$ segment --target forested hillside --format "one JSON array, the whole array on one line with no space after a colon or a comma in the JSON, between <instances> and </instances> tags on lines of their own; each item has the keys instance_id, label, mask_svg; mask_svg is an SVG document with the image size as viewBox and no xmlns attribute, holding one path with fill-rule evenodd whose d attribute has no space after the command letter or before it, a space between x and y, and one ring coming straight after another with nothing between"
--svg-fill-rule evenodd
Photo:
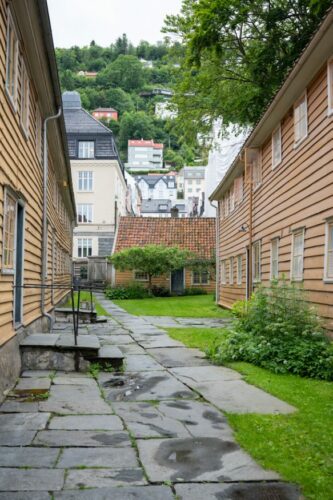
<instances>
[{"instance_id":1,"label":"forested hillside","mask_svg":"<svg viewBox=\"0 0 333 500\"><path fill-rule=\"evenodd\" d=\"M144 41L135 48L124 35L106 48L97 45L93 40L89 47L74 47L67 49L58 48L56 51L62 90L76 90L80 93L83 106L86 110L91 111L98 107L113 107L119 112L119 121L112 121L109 125L115 136L122 158L126 160L128 139L153 139L157 142L163 142L165 147L164 159L178 169L185 164L193 164L202 153L194 140L190 145L184 143L181 128L175 119L160 119L155 116L155 106L157 102L165 101L165 97L157 95L143 98L142 92L160 88L171 90L179 77L180 63L183 56L182 46L176 43L172 45L167 41L152 45ZM93 79L78 75L81 71L97 72L97 76Z\"/></svg>"}]
</instances>

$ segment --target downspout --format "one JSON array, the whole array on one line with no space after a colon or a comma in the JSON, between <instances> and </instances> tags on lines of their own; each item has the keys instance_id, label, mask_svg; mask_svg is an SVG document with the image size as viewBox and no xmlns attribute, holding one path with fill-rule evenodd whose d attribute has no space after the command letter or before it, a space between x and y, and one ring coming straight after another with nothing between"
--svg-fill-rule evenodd
<instances>
[{"instance_id":1,"label":"downspout","mask_svg":"<svg viewBox=\"0 0 333 500\"><path fill-rule=\"evenodd\" d=\"M45 289L47 278L47 208L47 196L48 174L48 157L47 134L47 126L49 121L60 117L62 112L61 106L57 114L49 116L44 120L43 127L43 202L42 235L42 254L41 291L41 310L42 316L48 318L51 331L53 322L52 316L45 310Z\"/></svg>"},{"instance_id":2,"label":"downspout","mask_svg":"<svg viewBox=\"0 0 333 500\"><path fill-rule=\"evenodd\" d=\"M217 305L219 302L220 296L220 290L219 286L220 278L219 274L220 274L220 258L219 231L219 220L218 205L216 206L213 205L212 201L208 200L210 201L210 205L216 210L216 274L216 280L215 301Z\"/></svg>"}]
</instances>

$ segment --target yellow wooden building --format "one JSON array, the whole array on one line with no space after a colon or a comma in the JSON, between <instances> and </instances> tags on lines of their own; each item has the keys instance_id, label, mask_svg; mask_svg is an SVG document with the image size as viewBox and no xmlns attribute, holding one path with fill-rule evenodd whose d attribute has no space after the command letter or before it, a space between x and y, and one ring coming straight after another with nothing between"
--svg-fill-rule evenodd
<instances>
[{"instance_id":1,"label":"yellow wooden building","mask_svg":"<svg viewBox=\"0 0 333 500\"><path fill-rule=\"evenodd\" d=\"M38 288L22 289L21 284L38 285L56 283L70 283L72 242L72 231L75 220L75 208L64 123L61 111L61 96L49 18L46 0L15 0L8 2L0 0L0 401L4 391L19 374L20 362L18 339L28 328L41 331L47 327L49 315L54 307L66 294L65 290L42 290Z\"/></svg>"}]
</instances>

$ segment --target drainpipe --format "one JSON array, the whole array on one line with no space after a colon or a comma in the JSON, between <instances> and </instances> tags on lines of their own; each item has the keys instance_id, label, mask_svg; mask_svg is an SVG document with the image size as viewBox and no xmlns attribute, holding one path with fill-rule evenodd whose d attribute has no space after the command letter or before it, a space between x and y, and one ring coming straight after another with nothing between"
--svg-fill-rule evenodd
<instances>
[{"instance_id":1,"label":"drainpipe","mask_svg":"<svg viewBox=\"0 0 333 500\"><path fill-rule=\"evenodd\" d=\"M43 127L43 207L42 230L42 262L41 285L42 285L41 292L41 310L42 316L48 318L50 326L50 329L52 329L53 319L51 315L45 310L45 288L47 277L47 207L47 195L48 173L48 157L47 134L47 126L49 121L60 117L62 112L61 106L57 114L49 116L44 120Z\"/></svg>"},{"instance_id":2,"label":"drainpipe","mask_svg":"<svg viewBox=\"0 0 333 500\"><path fill-rule=\"evenodd\" d=\"M219 286L220 276L219 277L220 271L220 257L219 259L220 254L219 249L220 244L219 239L219 219L218 204L217 206L213 205L212 201L208 200L210 201L210 205L216 210L216 274L216 286L215 297L215 301L218 305L220 292Z\"/></svg>"}]
</instances>

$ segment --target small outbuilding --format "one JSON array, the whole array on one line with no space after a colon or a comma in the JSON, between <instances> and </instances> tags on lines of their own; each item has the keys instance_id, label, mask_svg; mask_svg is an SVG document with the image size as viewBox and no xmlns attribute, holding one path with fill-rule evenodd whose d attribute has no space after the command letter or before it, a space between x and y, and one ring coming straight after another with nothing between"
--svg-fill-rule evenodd
<instances>
[{"instance_id":1,"label":"small outbuilding","mask_svg":"<svg viewBox=\"0 0 333 500\"><path fill-rule=\"evenodd\" d=\"M198 261L213 262L215 257L215 245L216 241L215 218L180 218L174 217L170 218L140 217L121 217L116 235L113 253L129 248L137 246L141 247L150 244L172 246L177 246L182 249L187 249L197 256ZM169 289L172 294L182 294L187 289L196 287L205 289L209 293L215 292L215 272L203 270L201 266L197 270L193 267L180 269L169 274L153 278L153 285L162 286ZM148 285L148 276L139 271L122 271L114 270L113 280L114 286L126 285L132 282L140 282Z\"/></svg>"}]
</instances>

